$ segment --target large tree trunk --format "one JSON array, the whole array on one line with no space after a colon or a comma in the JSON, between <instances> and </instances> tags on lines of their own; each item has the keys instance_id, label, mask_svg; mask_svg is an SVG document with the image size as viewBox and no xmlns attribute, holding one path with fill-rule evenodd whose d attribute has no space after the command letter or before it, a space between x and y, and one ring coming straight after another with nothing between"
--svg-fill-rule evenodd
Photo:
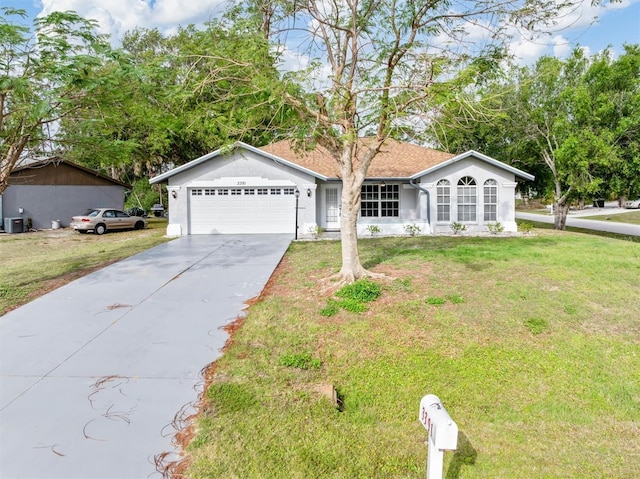
<instances>
[{"instance_id":1,"label":"large tree trunk","mask_svg":"<svg viewBox=\"0 0 640 479\"><path fill-rule=\"evenodd\" d=\"M342 203L340 222L341 232L342 266L338 275L339 281L348 283L352 282L367 275L366 269L362 266L359 255L357 232L357 222L360 203L360 185L356 189L354 183L343 181L343 186L341 199Z\"/></svg>"},{"instance_id":2,"label":"large tree trunk","mask_svg":"<svg viewBox=\"0 0 640 479\"><path fill-rule=\"evenodd\" d=\"M558 199L554 200L553 209L554 207L554 229L559 230L564 230L566 226L566 221L569 208L569 202L565 199L563 202L563 198Z\"/></svg>"},{"instance_id":3,"label":"large tree trunk","mask_svg":"<svg viewBox=\"0 0 640 479\"><path fill-rule=\"evenodd\" d=\"M559 230L564 230L566 226L566 220L569 208L569 198L573 188L570 185L565 192L562 192L562 184L556 168L555 158L551 145L551 141L548 141L549 145L549 150L543 150L542 152L545 162L550 168L553 175L555 191L553 207L554 217L554 229Z\"/></svg>"}]
</instances>

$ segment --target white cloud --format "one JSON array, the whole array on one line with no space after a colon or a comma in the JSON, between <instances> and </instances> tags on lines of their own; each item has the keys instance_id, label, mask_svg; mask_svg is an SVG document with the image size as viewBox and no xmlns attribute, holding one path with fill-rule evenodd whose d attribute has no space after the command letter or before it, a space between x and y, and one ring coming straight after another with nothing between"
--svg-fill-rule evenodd
<instances>
[{"instance_id":1,"label":"white cloud","mask_svg":"<svg viewBox=\"0 0 640 479\"><path fill-rule=\"evenodd\" d=\"M41 16L57 10L74 10L84 17L97 20L100 25L100 32L110 35L115 46L119 43L124 33L137 27L148 28L157 28L164 34L175 33L179 25L185 26L191 23L201 25L205 22L220 15L227 0L40 0L42 7ZM600 5L592 5L591 0L582 0L578 6L559 13L556 19L556 25L548 28L546 33L533 36L526 35L511 26L506 29L513 35L508 47L510 52L514 54L520 64L531 64L542 55L547 54L563 57L578 43L590 27L598 24L598 18L602 18L610 12L626 8L640 0L625 0L615 3L606 2ZM490 33L486 25L480 20L475 24L467 23L467 34L456 42L444 34L434 42L434 46L458 49L472 48L488 40ZM296 58L292 52L286 52L285 62L293 71L306 67L304 57Z\"/></svg>"},{"instance_id":2,"label":"white cloud","mask_svg":"<svg viewBox=\"0 0 640 479\"><path fill-rule=\"evenodd\" d=\"M565 38L561 35L555 35L551 40L553 44L553 55L558 58L566 58L570 53L572 49L571 43Z\"/></svg>"},{"instance_id":3,"label":"white cloud","mask_svg":"<svg viewBox=\"0 0 640 479\"><path fill-rule=\"evenodd\" d=\"M222 11L221 6L224 0L190 0L186 2L181 0L41 0L42 8L41 15L45 15L55 11L73 10L85 18L98 20L99 24L99 32L112 36L112 43L117 44L125 33L137 27L146 28L156 28L165 33L175 32L179 24L185 26L192 23L199 25L219 15Z\"/></svg>"},{"instance_id":4,"label":"white cloud","mask_svg":"<svg viewBox=\"0 0 640 479\"><path fill-rule=\"evenodd\" d=\"M611 11L627 8L634 0L623 0L617 3L602 3L598 5L592 4L591 0L582 0L578 5L559 11L555 19L555 24L548 27L534 35L526 35L512 27L511 32L512 38L508 46L510 53L514 55L518 63L524 65L533 64L541 55L553 55L560 58L566 57L574 47L578 45L582 36L590 29L598 25L600 19Z\"/></svg>"}]
</instances>

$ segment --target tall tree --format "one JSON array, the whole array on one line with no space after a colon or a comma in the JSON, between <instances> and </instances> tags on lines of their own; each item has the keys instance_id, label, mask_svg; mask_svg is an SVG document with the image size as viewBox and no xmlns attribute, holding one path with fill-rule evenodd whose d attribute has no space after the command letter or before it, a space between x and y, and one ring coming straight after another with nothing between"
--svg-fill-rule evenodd
<instances>
[{"instance_id":1,"label":"tall tree","mask_svg":"<svg viewBox=\"0 0 640 479\"><path fill-rule=\"evenodd\" d=\"M596 173L602 180L602 193L623 198L633 194L640 195L640 45L624 45L624 53L616 59L608 49L593 56L582 80L584 94L578 97L580 108L576 113L576 119L582 129L591 132L597 139L610 145L608 162Z\"/></svg>"},{"instance_id":2,"label":"tall tree","mask_svg":"<svg viewBox=\"0 0 640 479\"><path fill-rule=\"evenodd\" d=\"M432 97L438 90L437 84L470 62L493 62L509 29L530 30L551 22L560 9L570 6L574 0L562 2L542 0L497 2L490 0L454 4L445 0L418 2L411 0L348 0L329 2L311 0L279 1L267 6L263 0L248 0L250 11L258 16L259 24L268 29L263 33L283 49L291 45L293 39L299 39L301 45L298 54L310 56L312 63L305 75L290 75L311 94L304 96L284 96L308 120L298 134L304 141L321 144L331 152L338 165L343 185L341 203L342 268L338 274L339 280L348 282L370 274L363 267L359 257L356 226L360 205L361 187L370 166L388 138L401 136L412 119L424 117L433 108ZM368 134L366 142L359 139Z\"/></svg>"},{"instance_id":3,"label":"tall tree","mask_svg":"<svg viewBox=\"0 0 640 479\"><path fill-rule=\"evenodd\" d=\"M81 120L67 125L67 131L75 131L81 136L93 136L107 142L118 139L122 155L108 154L98 156L93 149L76 148L70 153L84 163L98 162L101 167L108 166L126 176L127 181L152 176L168 166L179 165L223 146L240 140L259 146L268 143L283 123L291 120L291 112L282 106L273 93L280 80L266 40L263 36L247 29L243 23L224 19L210 22L201 30L188 25L172 35L164 36L157 30L137 29L125 35L118 59L109 63L105 68L118 70L121 83L111 88L117 90L108 103L97 101ZM104 119L97 128L94 121L98 117Z\"/></svg>"},{"instance_id":4,"label":"tall tree","mask_svg":"<svg viewBox=\"0 0 640 479\"><path fill-rule=\"evenodd\" d=\"M2 7L0 19L0 139L0 194L6 189L10 174L26 153L33 155L44 154L55 148L59 137L59 123L79 113L92 98L92 90L107 79L95 74L111 49L105 39L95 33L95 23L83 19L72 12L56 12L34 21L34 34L28 26L21 23L26 16L26 11Z\"/></svg>"},{"instance_id":5,"label":"tall tree","mask_svg":"<svg viewBox=\"0 0 640 479\"><path fill-rule=\"evenodd\" d=\"M508 70L501 78L512 78L511 82L501 80L490 84L488 88L476 90L479 104L491 103L493 109L502 113L491 118L487 124L470 121L454 122L456 110L448 106L443 109L442 122L447 125L439 136L440 140L455 148L485 148L501 160L534 171L538 178L536 186L540 194L549 194L553 199L556 229L564 229L568 210L572 201L615 195L622 196L638 191L640 179L640 59L638 46L626 46L624 54L615 60L609 50L588 58L582 49L576 48L566 60L544 56L534 66Z\"/></svg>"}]
</instances>

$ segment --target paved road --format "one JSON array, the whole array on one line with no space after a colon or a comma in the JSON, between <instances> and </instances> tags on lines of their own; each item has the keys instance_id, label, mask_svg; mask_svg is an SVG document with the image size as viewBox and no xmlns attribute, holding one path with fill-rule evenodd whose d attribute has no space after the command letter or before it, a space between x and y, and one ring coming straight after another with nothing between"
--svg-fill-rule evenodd
<instances>
[{"instance_id":1,"label":"paved road","mask_svg":"<svg viewBox=\"0 0 640 479\"><path fill-rule=\"evenodd\" d=\"M175 458L172 421L176 415L193 413L193 404L202 388L201 369L219 357L227 336L222 327L241 315L246 301L259 294L288 247L291 237L279 235L239 235L235 236L193 236L179 238L79 279L0 318L0 475L1 479L30 478L134 479L160 476L154 464L154 458L165 451Z\"/></svg>"},{"instance_id":2,"label":"paved road","mask_svg":"<svg viewBox=\"0 0 640 479\"><path fill-rule=\"evenodd\" d=\"M640 225L636 225L609 221L583 219L580 214L576 215L570 214L567 218L567 226L591 230L615 233L623 235L636 236L640 236ZM553 215L544 215L532 213L526 213L516 211L516 218L531 221L554 224L554 219ZM599 215L597 214L609 215L618 214L626 210L612 209L610 210L604 209L601 212L597 211L590 211L584 214Z\"/></svg>"}]
</instances>

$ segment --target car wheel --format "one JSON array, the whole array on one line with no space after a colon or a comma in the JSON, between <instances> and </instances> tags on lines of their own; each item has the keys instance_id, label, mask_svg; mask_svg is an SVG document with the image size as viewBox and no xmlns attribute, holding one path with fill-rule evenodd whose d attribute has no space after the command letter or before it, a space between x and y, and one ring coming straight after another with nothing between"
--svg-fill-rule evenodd
<instances>
[{"instance_id":1,"label":"car wheel","mask_svg":"<svg viewBox=\"0 0 640 479\"><path fill-rule=\"evenodd\" d=\"M103 224L99 224L97 225L96 225L94 230L97 235L101 235L105 233L106 231L106 226Z\"/></svg>"},{"instance_id":2,"label":"car wheel","mask_svg":"<svg viewBox=\"0 0 640 479\"><path fill-rule=\"evenodd\" d=\"M144 228L144 222L140 221L139 221L135 223L134 229L139 230Z\"/></svg>"}]
</instances>

